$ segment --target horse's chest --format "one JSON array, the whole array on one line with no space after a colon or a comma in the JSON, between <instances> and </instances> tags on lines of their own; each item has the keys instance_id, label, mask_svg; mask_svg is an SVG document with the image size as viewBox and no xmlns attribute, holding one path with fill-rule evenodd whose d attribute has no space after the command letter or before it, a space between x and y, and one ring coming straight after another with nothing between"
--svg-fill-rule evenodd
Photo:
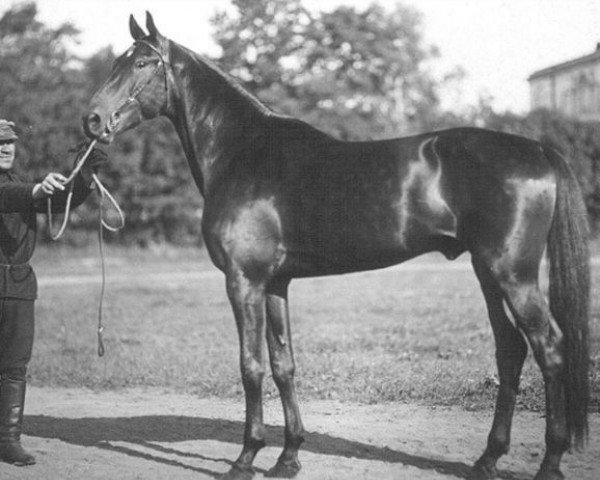
<instances>
[{"instance_id":1,"label":"horse's chest","mask_svg":"<svg viewBox=\"0 0 600 480\"><path fill-rule=\"evenodd\" d=\"M223 207L213 215L209 214L204 226L206 245L217 264L221 269L236 268L250 271L267 273L271 272L285 260L285 250L282 243L281 219L272 199L257 199L240 204Z\"/></svg>"}]
</instances>

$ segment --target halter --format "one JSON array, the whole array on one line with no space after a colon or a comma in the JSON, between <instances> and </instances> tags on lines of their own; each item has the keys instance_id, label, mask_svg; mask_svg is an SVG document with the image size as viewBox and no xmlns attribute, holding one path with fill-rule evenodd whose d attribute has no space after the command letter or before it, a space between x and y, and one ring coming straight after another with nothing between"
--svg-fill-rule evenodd
<instances>
[{"instance_id":1,"label":"halter","mask_svg":"<svg viewBox=\"0 0 600 480\"><path fill-rule=\"evenodd\" d=\"M118 113L124 108L135 101L140 94L153 79L161 63L164 71L164 83L166 95L167 109L169 105L169 92L167 74L167 63L159 49L146 40L136 40L133 45L145 45L157 54L159 59L151 73L146 81L141 83L134 88L128 98L116 109L112 112L107 121L105 128L105 133L111 133L117 126L119 122L118 117L115 115Z\"/></svg>"}]
</instances>

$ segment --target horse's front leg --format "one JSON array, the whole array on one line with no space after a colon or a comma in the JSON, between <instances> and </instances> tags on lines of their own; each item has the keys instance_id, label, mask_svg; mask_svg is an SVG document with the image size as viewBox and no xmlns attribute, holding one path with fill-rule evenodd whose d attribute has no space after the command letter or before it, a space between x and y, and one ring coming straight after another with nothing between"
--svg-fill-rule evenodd
<instances>
[{"instance_id":1,"label":"horse's front leg","mask_svg":"<svg viewBox=\"0 0 600 480\"><path fill-rule=\"evenodd\" d=\"M284 448L275 466L264 475L267 477L292 478L299 472L301 465L298 459L298 451L304 439L304 429L299 410L294 381L295 365L289 321L289 314L287 294L289 280L273 280L267 287L267 338L269 350L271 367L274 380L279 390L285 419L285 441Z\"/></svg>"},{"instance_id":2,"label":"horse's front leg","mask_svg":"<svg viewBox=\"0 0 600 480\"><path fill-rule=\"evenodd\" d=\"M265 330L265 298L264 285L251 281L240 271L235 271L227 274L227 291L234 313L239 336L241 373L246 401L246 417L243 449L239 457L234 463L229 471L223 476L223 480L242 480L251 479L254 474L252 464L257 453L265 444L265 429L263 421L262 388L262 383L265 371L265 350L264 346Z\"/></svg>"}]
</instances>

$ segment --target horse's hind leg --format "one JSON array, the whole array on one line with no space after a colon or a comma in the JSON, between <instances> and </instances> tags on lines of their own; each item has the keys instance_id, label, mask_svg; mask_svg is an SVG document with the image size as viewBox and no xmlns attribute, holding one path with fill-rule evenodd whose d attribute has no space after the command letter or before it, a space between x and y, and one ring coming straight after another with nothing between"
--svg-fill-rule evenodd
<instances>
[{"instance_id":1,"label":"horse's hind leg","mask_svg":"<svg viewBox=\"0 0 600 480\"><path fill-rule=\"evenodd\" d=\"M262 383L265 371L265 353L264 343L266 318L264 285L251 281L244 276L242 272L227 273L227 291L234 313L239 336L241 371L246 400L246 417L243 449L240 455L231 468L221 479L226 480L250 480L254 474L252 464L257 453L265 444L265 429L263 421L262 388Z\"/></svg>"},{"instance_id":2,"label":"horse's hind leg","mask_svg":"<svg viewBox=\"0 0 600 480\"><path fill-rule=\"evenodd\" d=\"M559 468L562 455L569 447L570 441L566 415L566 406L564 377L565 373L564 352L564 337L551 314L548 306L536 282L524 282L518 283L508 282L505 286L507 300L519 327L527 337L531 346L535 359L541 370L545 385L546 415L546 452L539 471L534 480L558 480L564 478Z\"/></svg>"},{"instance_id":3,"label":"horse's hind leg","mask_svg":"<svg viewBox=\"0 0 600 480\"><path fill-rule=\"evenodd\" d=\"M546 412L546 453L535 480L558 480L564 478L559 468L562 455L569 446L569 434L567 426L564 375L564 344L563 335L552 316L538 284L538 275L539 261L513 256L509 258L501 258L487 263L490 274L498 282L519 329L527 337L535 358L541 370L545 382ZM481 264L480 271L486 267Z\"/></svg>"},{"instance_id":4,"label":"horse's hind leg","mask_svg":"<svg viewBox=\"0 0 600 480\"><path fill-rule=\"evenodd\" d=\"M285 419L285 441L284 448L275 466L264 475L268 477L290 478L296 475L301 467L298 457L298 451L303 441L304 429L300 415L294 382L295 363L292 348L287 293L289 280L276 281L269 285L267 289L267 338L270 356L270 361L274 380L279 390Z\"/></svg>"},{"instance_id":5,"label":"horse's hind leg","mask_svg":"<svg viewBox=\"0 0 600 480\"><path fill-rule=\"evenodd\" d=\"M473 257L473 266L482 288L496 344L496 359L500 384L497 396L493 425L489 434L486 448L482 456L478 459L468 477L474 480L495 478L496 472L496 463L498 458L509 451L512 419L515 405L521 371L527 352L527 345L521 334L510 321L505 311L503 303L504 295L497 282L490 273L489 269L478 260Z\"/></svg>"}]
</instances>

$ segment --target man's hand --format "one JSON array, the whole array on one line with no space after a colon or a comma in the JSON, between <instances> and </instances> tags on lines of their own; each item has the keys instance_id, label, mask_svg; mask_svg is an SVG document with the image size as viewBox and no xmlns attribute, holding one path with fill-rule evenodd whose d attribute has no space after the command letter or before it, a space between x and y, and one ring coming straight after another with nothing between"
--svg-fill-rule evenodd
<instances>
[{"instance_id":1,"label":"man's hand","mask_svg":"<svg viewBox=\"0 0 600 480\"><path fill-rule=\"evenodd\" d=\"M34 199L39 199L48 197L53 195L57 190L61 191L65 189L64 183L67 181L66 177L59 173L51 172L46 176L42 182L35 185L32 192Z\"/></svg>"}]
</instances>

